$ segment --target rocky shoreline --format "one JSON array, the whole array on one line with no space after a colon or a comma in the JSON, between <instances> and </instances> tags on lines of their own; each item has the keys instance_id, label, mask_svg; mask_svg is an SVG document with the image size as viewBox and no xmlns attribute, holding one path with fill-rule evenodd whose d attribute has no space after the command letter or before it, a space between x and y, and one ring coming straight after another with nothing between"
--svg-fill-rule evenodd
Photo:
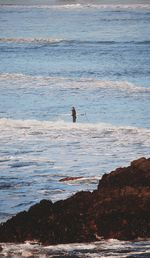
<instances>
[{"instance_id":1,"label":"rocky shoreline","mask_svg":"<svg viewBox=\"0 0 150 258\"><path fill-rule=\"evenodd\" d=\"M33 206L27 211L21 212L4 223L0 224L0 242L9 242L22 243L27 240L32 241L37 241L45 245L52 244L70 243L77 242L89 242L99 240L103 238L107 239L114 238L121 240L134 240L138 238L150 238L150 158L140 158L140 159L133 161L130 166L123 168L119 168L109 174L105 174L99 182L98 188L92 192L85 191L79 192L67 199L58 201L54 203L48 200L43 200L39 203Z\"/></svg>"}]
</instances>

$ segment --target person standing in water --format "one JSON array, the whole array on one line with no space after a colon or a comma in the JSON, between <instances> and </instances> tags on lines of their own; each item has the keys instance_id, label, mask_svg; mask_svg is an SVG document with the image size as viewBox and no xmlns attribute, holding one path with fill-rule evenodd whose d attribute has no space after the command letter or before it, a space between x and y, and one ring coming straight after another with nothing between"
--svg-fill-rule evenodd
<instances>
[{"instance_id":1,"label":"person standing in water","mask_svg":"<svg viewBox=\"0 0 150 258\"><path fill-rule=\"evenodd\" d=\"M72 107L72 115L73 123L77 122L76 121L77 116L76 118L76 112L75 107Z\"/></svg>"}]
</instances>

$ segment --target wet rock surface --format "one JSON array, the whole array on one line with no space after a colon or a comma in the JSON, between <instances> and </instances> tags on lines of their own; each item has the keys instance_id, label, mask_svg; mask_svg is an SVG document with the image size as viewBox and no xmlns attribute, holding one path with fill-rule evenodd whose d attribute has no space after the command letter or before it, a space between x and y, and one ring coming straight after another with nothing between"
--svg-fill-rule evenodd
<instances>
[{"instance_id":1,"label":"wet rock surface","mask_svg":"<svg viewBox=\"0 0 150 258\"><path fill-rule=\"evenodd\" d=\"M101 239L101 237L106 239L110 238L114 238L122 240L131 240L139 238L146 238L150 237L150 159L142 158L131 162L130 167L119 168L109 174L105 174L99 182L98 189L92 192L82 191L65 200L61 200L54 203L48 200L43 200L39 203L31 207L28 211L24 211L19 213L6 222L0 225L0 242L23 242L27 240L36 240L46 245L51 244L78 242L89 242Z\"/></svg>"},{"instance_id":2,"label":"wet rock surface","mask_svg":"<svg viewBox=\"0 0 150 258\"><path fill-rule=\"evenodd\" d=\"M72 181L84 178L82 177L66 177L61 179L58 181L63 182L68 181Z\"/></svg>"}]
</instances>

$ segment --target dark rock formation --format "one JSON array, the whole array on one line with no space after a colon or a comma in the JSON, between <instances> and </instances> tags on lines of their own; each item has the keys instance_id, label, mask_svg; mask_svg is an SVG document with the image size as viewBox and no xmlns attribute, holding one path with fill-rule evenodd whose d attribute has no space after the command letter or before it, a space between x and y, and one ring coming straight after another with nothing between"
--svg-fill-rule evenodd
<instances>
[{"instance_id":1,"label":"dark rock formation","mask_svg":"<svg viewBox=\"0 0 150 258\"><path fill-rule=\"evenodd\" d=\"M59 180L61 182L70 181L79 180L77 179L82 179L84 177L79 176L81 177L66 177Z\"/></svg>"},{"instance_id":2,"label":"dark rock formation","mask_svg":"<svg viewBox=\"0 0 150 258\"><path fill-rule=\"evenodd\" d=\"M139 238L146 238L150 237L150 159L142 158L132 162L130 166L125 168L119 168L109 174L105 174L99 182L98 189L92 192L78 192L73 196L63 201L52 202L47 200L43 200L39 203L31 207L28 212L25 211L18 214L0 226L0 242L23 242L26 240L36 240L44 244L52 244L78 242L88 242L97 240L101 238L114 238L124 240L130 240Z\"/></svg>"}]
</instances>

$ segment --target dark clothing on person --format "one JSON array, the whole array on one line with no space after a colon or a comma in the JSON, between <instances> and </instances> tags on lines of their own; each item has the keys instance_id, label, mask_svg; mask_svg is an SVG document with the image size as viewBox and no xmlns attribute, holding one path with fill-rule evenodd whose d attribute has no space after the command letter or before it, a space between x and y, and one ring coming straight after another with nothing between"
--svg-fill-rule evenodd
<instances>
[{"instance_id":1,"label":"dark clothing on person","mask_svg":"<svg viewBox=\"0 0 150 258\"><path fill-rule=\"evenodd\" d=\"M74 107L72 109L72 113L73 123L77 122L76 121L76 111Z\"/></svg>"}]
</instances>

